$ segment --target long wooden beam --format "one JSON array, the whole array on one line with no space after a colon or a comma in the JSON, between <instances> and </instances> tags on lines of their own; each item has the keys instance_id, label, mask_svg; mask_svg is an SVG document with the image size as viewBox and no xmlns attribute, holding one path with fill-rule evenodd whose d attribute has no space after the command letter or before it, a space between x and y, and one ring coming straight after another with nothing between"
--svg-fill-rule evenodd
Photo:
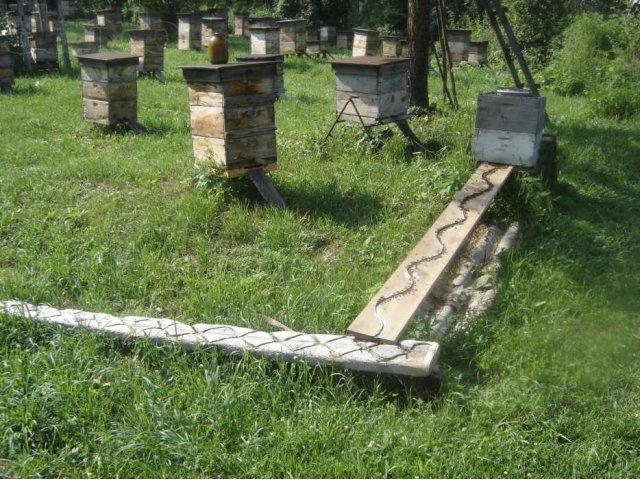
<instances>
[{"instance_id":1,"label":"long wooden beam","mask_svg":"<svg viewBox=\"0 0 640 480\"><path fill-rule=\"evenodd\" d=\"M352 370L417 377L428 377L435 368L439 352L439 343L407 340L397 345L385 345L375 342L362 341L346 335L320 334L308 334L290 331L267 332L228 325L196 324L191 325L167 319L128 316L122 318L104 313L97 313L74 310L60 310L44 305L37 306L18 301L0 302L0 313L26 318L45 323L70 328L83 328L110 336L147 338L158 343L177 343L188 349L199 348L216 348L235 354L249 353L255 356L284 361L303 361L314 364L325 364Z\"/></svg>"},{"instance_id":2,"label":"long wooden beam","mask_svg":"<svg viewBox=\"0 0 640 480\"><path fill-rule=\"evenodd\" d=\"M422 303L432 291L468 239L492 201L515 168L509 165L493 165L482 163L466 184L408 256L348 328L347 332L355 337L386 343L397 343L412 318Z\"/></svg>"}]
</instances>

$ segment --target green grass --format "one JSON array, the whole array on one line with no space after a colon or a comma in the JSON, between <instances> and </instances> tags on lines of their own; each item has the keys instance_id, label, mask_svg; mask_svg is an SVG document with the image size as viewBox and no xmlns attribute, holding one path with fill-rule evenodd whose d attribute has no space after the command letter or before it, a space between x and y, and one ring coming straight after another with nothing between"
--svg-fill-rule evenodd
<instances>
[{"instance_id":1,"label":"green grass","mask_svg":"<svg viewBox=\"0 0 640 480\"><path fill-rule=\"evenodd\" d=\"M9 476L78 477L383 477L636 477L640 475L640 321L640 223L640 134L637 115L621 123L593 116L593 99L545 94L560 144L560 181L548 191L535 179L522 175L508 187L489 215L495 222L524 221L526 233L501 272L498 303L467 332L454 334L443 342L441 383L408 383L299 364L288 365L209 352L188 353L170 346L157 347L141 341L118 341L80 331L66 331L4 316L0 322L0 474ZM459 112L444 107L432 121L412 120L414 131L439 149L425 156L406 152L398 132L377 151L360 142L360 129L342 123L326 148L317 147L333 120L333 75L327 63L292 58L285 61L287 99L277 102L278 166L272 178L290 207L279 213L262 204L246 181L216 181L199 177L192 164L186 88L177 65L204 62L204 54L179 52L172 43L166 51L166 86L146 78L139 80L139 121L150 129L150 134L108 133L83 121L79 74L18 78L15 96L0 96L0 297L117 314L160 316L191 322L228 323L266 329L266 315L305 332L341 333L431 224L475 168L466 148L472 131L477 93L510 83L502 70L465 68L458 71ZM247 42L233 39L233 52L247 52ZM123 38L114 45L126 50Z\"/></svg>"}]
</instances>

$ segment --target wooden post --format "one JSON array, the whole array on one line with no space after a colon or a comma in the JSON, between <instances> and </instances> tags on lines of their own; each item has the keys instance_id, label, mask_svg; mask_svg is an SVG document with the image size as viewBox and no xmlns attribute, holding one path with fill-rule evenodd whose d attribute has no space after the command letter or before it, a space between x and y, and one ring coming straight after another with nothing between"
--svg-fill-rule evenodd
<instances>
[{"instance_id":1,"label":"wooden post","mask_svg":"<svg viewBox=\"0 0 640 480\"><path fill-rule=\"evenodd\" d=\"M61 39L62 45L63 60L64 68L67 74L71 74L71 65L69 53L69 48L67 40L63 9L62 0L56 0L57 4L58 19L59 25L59 35Z\"/></svg>"}]
</instances>

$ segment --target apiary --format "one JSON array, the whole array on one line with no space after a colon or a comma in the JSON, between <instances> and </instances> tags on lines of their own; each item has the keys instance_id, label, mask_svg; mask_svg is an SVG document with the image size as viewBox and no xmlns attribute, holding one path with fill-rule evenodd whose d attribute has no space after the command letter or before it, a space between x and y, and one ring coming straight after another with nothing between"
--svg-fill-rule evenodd
<instances>
[{"instance_id":1,"label":"apiary","mask_svg":"<svg viewBox=\"0 0 640 480\"><path fill-rule=\"evenodd\" d=\"M36 70L50 70L54 68L58 68L58 61L57 38L56 33L46 32L34 32L29 35L30 49L33 65Z\"/></svg>"},{"instance_id":2,"label":"apiary","mask_svg":"<svg viewBox=\"0 0 640 480\"><path fill-rule=\"evenodd\" d=\"M393 58L402 56L402 47L401 38L397 36L383 36L383 56L386 57Z\"/></svg>"},{"instance_id":3,"label":"apiary","mask_svg":"<svg viewBox=\"0 0 640 480\"><path fill-rule=\"evenodd\" d=\"M354 35L352 57L365 56L375 56L378 48L379 34L377 30L359 29L354 29Z\"/></svg>"},{"instance_id":4,"label":"apiary","mask_svg":"<svg viewBox=\"0 0 640 480\"><path fill-rule=\"evenodd\" d=\"M235 35L240 36L248 37L249 35L248 29L249 29L249 12L234 12L234 31Z\"/></svg>"},{"instance_id":5,"label":"apiary","mask_svg":"<svg viewBox=\"0 0 640 480\"><path fill-rule=\"evenodd\" d=\"M285 95L283 68L284 62L284 55L280 54L265 54L263 55L258 54L254 55L246 55L236 56L236 61L240 63L257 62L276 62L276 76L274 77L273 88L273 93L279 98L283 98Z\"/></svg>"},{"instance_id":6,"label":"apiary","mask_svg":"<svg viewBox=\"0 0 640 480\"><path fill-rule=\"evenodd\" d=\"M220 169L229 177L238 177L246 174L248 170L261 167L267 170L275 168L277 158L273 84L277 74L276 62L249 62L251 63L209 64L182 67L184 77L188 85L193 149L196 167L206 168L211 170Z\"/></svg>"},{"instance_id":7,"label":"apiary","mask_svg":"<svg viewBox=\"0 0 640 480\"><path fill-rule=\"evenodd\" d=\"M251 54L280 54L280 28L276 26L276 27L250 27L251 37Z\"/></svg>"},{"instance_id":8,"label":"apiary","mask_svg":"<svg viewBox=\"0 0 640 480\"><path fill-rule=\"evenodd\" d=\"M218 33L224 35L226 38L227 32L227 25L225 20L221 17L212 17L208 16L206 17L202 17L201 22L201 44L206 48L210 40L214 33Z\"/></svg>"},{"instance_id":9,"label":"apiary","mask_svg":"<svg viewBox=\"0 0 640 480\"><path fill-rule=\"evenodd\" d=\"M474 135L474 157L476 161L505 164L537 169L540 148L546 119L545 115L546 101L545 97L533 95L523 90L509 89L491 93L484 93L479 95L475 130Z\"/></svg>"},{"instance_id":10,"label":"apiary","mask_svg":"<svg viewBox=\"0 0 640 480\"><path fill-rule=\"evenodd\" d=\"M9 47L9 36L0 36L0 89L10 91L15 81L15 76L12 56Z\"/></svg>"},{"instance_id":11,"label":"apiary","mask_svg":"<svg viewBox=\"0 0 640 480\"><path fill-rule=\"evenodd\" d=\"M306 47L306 43L307 39L306 32L307 21L303 19L299 20L283 20L276 23L280 27L279 38L279 43L280 53L285 55L292 54L304 54Z\"/></svg>"},{"instance_id":12,"label":"apiary","mask_svg":"<svg viewBox=\"0 0 640 480\"><path fill-rule=\"evenodd\" d=\"M140 29L136 30L129 30L129 42L131 55L139 56L139 72L144 73L161 73L164 69L164 48L166 37L166 33L161 30L145 30Z\"/></svg>"},{"instance_id":13,"label":"apiary","mask_svg":"<svg viewBox=\"0 0 640 480\"><path fill-rule=\"evenodd\" d=\"M128 124L137 122L137 71L139 60L137 56L112 52L78 55L80 65L83 97L83 109L84 121L111 126L119 124Z\"/></svg>"},{"instance_id":14,"label":"apiary","mask_svg":"<svg viewBox=\"0 0 640 480\"><path fill-rule=\"evenodd\" d=\"M202 45L201 28L201 15L195 12L188 13L178 13L178 50L200 50Z\"/></svg>"},{"instance_id":15,"label":"apiary","mask_svg":"<svg viewBox=\"0 0 640 480\"><path fill-rule=\"evenodd\" d=\"M380 57L363 56L333 60L331 64L336 76L335 90L337 114L343 112L340 119L359 123L361 117L365 126L396 121L406 119L408 106L407 75L409 64L409 60L405 58L390 58ZM352 99L353 105L348 101ZM354 109L353 103L358 110Z\"/></svg>"},{"instance_id":16,"label":"apiary","mask_svg":"<svg viewBox=\"0 0 640 480\"><path fill-rule=\"evenodd\" d=\"M335 47L337 44L337 31L336 27L332 26L321 26L319 33L320 37L320 41L326 43L330 47Z\"/></svg>"},{"instance_id":17,"label":"apiary","mask_svg":"<svg viewBox=\"0 0 640 480\"><path fill-rule=\"evenodd\" d=\"M109 39L113 39L121 32L122 28L122 23L118 11L114 9L107 9L96 12L96 18L97 24L107 27L107 32Z\"/></svg>"},{"instance_id":18,"label":"apiary","mask_svg":"<svg viewBox=\"0 0 640 480\"><path fill-rule=\"evenodd\" d=\"M337 49L352 50L353 46L353 40L354 36L352 31L337 31Z\"/></svg>"},{"instance_id":19,"label":"apiary","mask_svg":"<svg viewBox=\"0 0 640 480\"><path fill-rule=\"evenodd\" d=\"M108 34L107 27L95 24L84 24L84 42L93 42L98 44L98 48L106 48L108 40Z\"/></svg>"},{"instance_id":20,"label":"apiary","mask_svg":"<svg viewBox=\"0 0 640 480\"><path fill-rule=\"evenodd\" d=\"M73 55L75 56L94 53L98 53L98 44L95 42L78 42L74 43L70 43L69 46L71 50Z\"/></svg>"},{"instance_id":21,"label":"apiary","mask_svg":"<svg viewBox=\"0 0 640 480\"><path fill-rule=\"evenodd\" d=\"M452 64L455 65L468 61L469 50L471 35L471 30L461 29L447 29L447 41L451 57Z\"/></svg>"},{"instance_id":22,"label":"apiary","mask_svg":"<svg viewBox=\"0 0 640 480\"><path fill-rule=\"evenodd\" d=\"M482 66L487 63L488 47L488 41L471 41L469 46L468 63L474 66Z\"/></svg>"}]
</instances>

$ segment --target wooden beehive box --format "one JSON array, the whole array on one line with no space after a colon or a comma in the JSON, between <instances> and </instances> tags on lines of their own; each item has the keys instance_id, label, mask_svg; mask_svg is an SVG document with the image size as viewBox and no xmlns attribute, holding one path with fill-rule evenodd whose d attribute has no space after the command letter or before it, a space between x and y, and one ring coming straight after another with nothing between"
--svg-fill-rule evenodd
<instances>
[{"instance_id":1,"label":"wooden beehive box","mask_svg":"<svg viewBox=\"0 0 640 480\"><path fill-rule=\"evenodd\" d=\"M402 55L402 49L401 38L397 36L383 36L383 56L386 57L393 58L398 57Z\"/></svg>"},{"instance_id":2,"label":"wooden beehive box","mask_svg":"<svg viewBox=\"0 0 640 480\"><path fill-rule=\"evenodd\" d=\"M502 90L495 93L484 93L479 95L475 130L474 135L474 157L476 161L506 164L529 168L537 168L542 135L546 119L545 115L546 101L545 97L537 96L521 90Z\"/></svg>"},{"instance_id":3,"label":"wooden beehive box","mask_svg":"<svg viewBox=\"0 0 640 480\"><path fill-rule=\"evenodd\" d=\"M352 57L365 56L375 56L378 48L379 34L377 30L359 29L353 29L354 35Z\"/></svg>"},{"instance_id":4,"label":"wooden beehive box","mask_svg":"<svg viewBox=\"0 0 640 480\"><path fill-rule=\"evenodd\" d=\"M201 14L194 12L189 13L178 13L178 50L200 50L202 46L201 21Z\"/></svg>"},{"instance_id":5,"label":"wooden beehive box","mask_svg":"<svg viewBox=\"0 0 640 480\"><path fill-rule=\"evenodd\" d=\"M447 41L450 51L452 64L457 65L463 62L468 62L469 48L471 36L471 30L461 29L447 29Z\"/></svg>"},{"instance_id":6,"label":"wooden beehive box","mask_svg":"<svg viewBox=\"0 0 640 480\"><path fill-rule=\"evenodd\" d=\"M218 33L224 35L226 38L227 32L227 25L225 20L221 17L202 17L201 22L201 44L206 48L208 45L210 40L214 33Z\"/></svg>"},{"instance_id":7,"label":"wooden beehive box","mask_svg":"<svg viewBox=\"0 0 640 480\"><path fill-rule=\"evenodd\" d=\"M236 61L240 63L257 62L276 62L276 75L273 82L273 92L278 98L282 98L285 96L284 77L283 73L284 71L283 65L284 65L284 54L263 54L265 55L256 54L254 55L246 55L236 56Z\"/></svg>"},{"instance_id":8,"label":"wooden beehive box","mask_svg":"<svg viewBox=\"0 0 640 480\"><path fill-rule=\"evenodd\" d=\"M69 46L74 56L89 54L98 52L99 48L98 44L94 42L77 42L75 43L70 43Z\"/></svg>"},{"instance_id":9,"label":"wooden beehive box","mask_svg":"<svg viewBox=\"0 0 640 480\"><path fill-rule=\"evenodd\" d=\"M93 24L84 24L84 41L97 43L99 48L106 48L108 40L108 32L106 27L101 25Z\"/></svg>"},{"instance_id":10,"label":"wooden beehive box","mask_svg":"<svg viewBox=\"0 0 640 480\"><path fill-rule=\"evenodd\" d=\"M352 50L353 46L353 41L354 35L352 31L337 31L337 49Z\"/></svg>"},{"instance_id":11,"label":"wooden beehive box","mask_svg":"<svg viewBox=\"0 0 640 480\"><path fill-rule=\"evenodd\" d=\"M475 66L482 66L487 63L488 47L488 41L471 41L469 46L468 61L469 64Z\"/></svg>"},{"instance_id":12,"label":"wooden beehive box","mask_svg":"<svg viewBox=\"0 0 640 480\"><path fill-rule=\"evenodd\" d=\"M307 21L303 19L299 20L283 20L276 23L280 27L279 38L279 43L280 53L285 55L294 54L304 54L306 47L306 43L307 39L306 32Z\"/></svg>"},{"instance_id":13,"label":"wooden beehive box","mask_svg":"<svg viewBox=\"0 0 640 480\"><path fill-rule=\"evenodd\" d=\"M225 22L225 36L228 32L229 16L228 7L220 7L218 8L211 8L207 10L207 14L204 16L212 17L223 18Z\"/></svg>"},{"instance_id":14,"label":"wooden beehive box","mask_svg":"<svg viewBox=\"0 0 640 480\"><path fill-rule=\"evenodd\" d=\"M9 47L9 42L10 38L7 36L0 36L0 86L8 90L12 87L15 82L15 77L13 59Z\"/></svg>"},{"instance_id":15,"label":"wooden beehive box","mask_svg":"<svg viewBox=\"0 0 640 480\"><path fill-rule=\"evenodd\" d=\"M249 17L249 30L254 27L277 27L277 23L279 20L269 17Z\"/></svg>"},{"instance_id":16,"label":"wooden beehive box","mask_svg":"<svg viewBox=\"0 0 640 480\"><path fill-rule=\"evenodd\" d=\"M57 38L56 33L48 32L32 32L29 36L31 54L33 65L36 70L49 70L53 68L58 68L58 61Z\"/></svg>"},{"instance_id":17,"label":"wooden beehive box","mask_svg":"<svg viewBox=\"0 0 640 480\"><path fill-rule=\"evenodd\" d=\"M249 26L248 22L249 16L249 12L234 12L234 34L238 36L242 36L247 37L249 33L248 30Z\"/></svg>"},{"instance_id":18,"label":"wooden beehive box","mask_svg":"<svg viewBox=\"0 0 640 480\"><path fill-rule=\"evenodd\" d=\"M96 12L96 18L97 24L107 27L107 33L110 39L114 38L121 33L122 25L118 11L114 9L107 9Z\"/></svg>"},{"instance_id":19,"label":"wooden beehive box","mask_svg":"<svg viewBox=\"0 0 640 480\"><path fill-rule=\"evenodd\" d=\"M280 54L280 29L277 27L250 27L251 37L251 54Z\"/></svg>"},{"instance_id":20,"label":"wooden beehive box","mask_svg":"<svg viewBox=\"0 0 640 480\"><path fill-rule=\"evenodd\" d=\"M137 56L112 52L78 55L81 71L84 120L98 124L111 125L133 123L137 121L137 71L139 60Z\"/></svg>"},{"instance_id":21,"label":"wooden beehive box","mask_svg":"<svg viewBox=\"0 0 640 480\"><path fill-rule=\"evenodd\" d=\"M362 56L335 60L331 64L336 76L336 114L340 113L352 96L357 112L351 104L347 105L340 119L360 123L358 112L365 125L384 123L406 119L408 106L407 74L409 66L409 60L405 58L393 58Z\"/></svg>"},{"instance_id":22,"label":"wooden beehive box","mask_svg":"<svg viewBox=\"0 0 640 480\"><path fill-rule=\"evenodd\" d=\"M160 72L164 70L164 46L166 38L166 32L159 30L129 30L129 34L130 54L139 57L139 69L140 73Z\"/></svg>"},{"instance_id":23,"label":"wooden beehive box","mask_svg":"<svg viewBox=\"0 0 640 480\"><path fill-rule=\"evenodd\" d=\"M277 158L273 84L277 74L276 62L252 62L215 65L196 65L183 67L183 75L188 85L193 149L196 167L211 169L222 169L228 177L243 176L249 169L261 167L267 170L275 168Z\"/></svg>"},{"instance_id":24,"label":"wooden beehive box","mask_svg":"<svg viewBox=\"0 0 640 480\"><path fill-rule=\"evenodd\" d=\"M336 27L332 26L321 26L319 36L320 34L320 41L326 43L330 47L335 47L337 44L337 31Z\"/></svg>"},{"instance_id":25,"label":"wooden beehive box","mask_svg":"<svg viewBox=\"0 0 640 480\"><path fill-rule=\"evenodd\" d=\"M141 12L139 15L139 23L140 29L150 29L157 30L162 29L162 19L157 15L151 12Z\"/></svg>"},{"instance_id":26,"label":"wooden beehive box","mask_svg":"<svg viewBox=\"0 0 640 480\"><path fill-rule=\"evenodd\" d=\"M319 41L320 39L320 33L319 29L311 27L307 27L307 41Z\"/></svg>"}]
</instances>

